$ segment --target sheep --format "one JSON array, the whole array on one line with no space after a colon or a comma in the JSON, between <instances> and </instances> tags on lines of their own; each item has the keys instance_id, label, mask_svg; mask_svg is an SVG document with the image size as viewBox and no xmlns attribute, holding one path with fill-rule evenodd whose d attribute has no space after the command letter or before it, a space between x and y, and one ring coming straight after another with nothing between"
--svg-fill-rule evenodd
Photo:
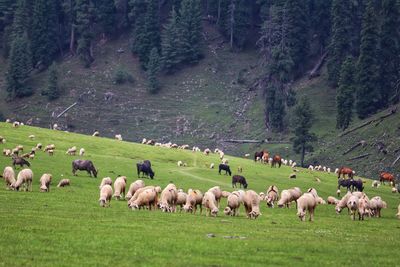
<instances>
[{"instance_id":1,"label":"sheep","mask_svg":"<svg viewBox=\"0 0 400 267\"><path fill-rule=\"evenodd\" d=\"M25 151L24 150L24 149L23 145L17 145L15 149L21 152Z\"/></svg>"},{"instance_id":2,"label":"sheep","mask_svg":"<svg viewBox=\"0 0 400 267\"><path fill-rule=\"evenodd\" d=\"M201 191L199 190L195 190L189 189L186 203L183 208L186 212L190 212L196 214L197 208L198 205L200 208L200 216L202 212L202 203L203 195Z\"/></svg>"},{"instance_id":3,"label":"sheep","mask_svg":"<svg viewBox=\"0 0 400 267\"><path fill-rule=\"evenodd\" d=\"M52 179L52 175L46 173L42 175L40 179L40 191L43 192L50 192L50 184Z\"/></svg>"},{"instance_id":4,"label":"sheep","mask_svg":"<svg viewBox=\"0 0 400 267\"><path fill-rule=\"evenodd\" d=\"M56 148L54 144L50 144L48 145L44 148L44 152L48 152L50 150L55 150L55 148Z\"/></svg>"},{"instance_id":5,"label":"sheep","mask_svg":"<svg viewBox=\"0 0 400 267\"><path fill-rule=\"evenodd\" d=\"M373 216L377 217L381 217L381 209L385 208L386 206L383 200L378 196L374 196L376 197L371 198L370 203L370 208Z\"/></svg>"},{"instance_id":6,"label":"sheep","mask_svg":"<svg viewBox=\"0 0 400 267\"><path fill-rule=\"evenodd\" d=\"M211 163L209 168L212 169L214 168L214 163Z\"/></svg>"},{"instance_id":7,"label":"sheep","mask_svg":"<svg viewBox=\"0 0 400 267\"><path fill-rule=\"evenodd\" d=\"M176 206L180 206L180 213L183 209L183 205L185 205L187 200L187 193L178 190L177 197Z\"/></svg>"},{"instance_id":8,"label":"sheep","mask_svg":"<svg viewBox=\"0 0 400 267\"><path fill-rule=\"evenodd\" d=\"M95 130L95 132L91 135L97 137L100 135L99 131Z\"/></svg>"},{"instance_id":9,"label":"sheep","mask_svg":"<svg viewBox=\"0 0 400 267\"><path fill-rule=\"evenodd\" d=\"M242 173L243 172L243 168L240 166L238 166L238 170L237 168L238 173Z\"/></svg>"},{"instance_id":10,"label":"sheep","mask_svg":"<svg viewBox=\"0 0 400 267\"><path fill-rule=\"evenodd\" d=\"M244 156L245 158L249 158L250 156L249 152L248 154L247 152Z\"/></svg>"},{"instance_id":11,"label":"sheep","mask_svg":"<svg viewBox=\"0 0 400 267\"><path fill-rule=\"evenodd\" d=\"M142 144L146 144L147 140L148 139L144 138L142 140Z\"/></svg>"},{"instance_id":12,"label":"sheep","mask_svg":"<svg viewBox=\"0 0 400 267\"><path fill-rule=\"evenodd\" d=\"M74 146L70 148L66 151L66 154L73 156L75 156L77 151L77 147L75 146Z\"/></svg>"},{"instance_id":13,"label":"sheep","mask_svg":"<svg viewBox=\"0 0 400 267\"><path fill-rule=\"evenodd\" d=\"M107 177L103 178L99 187L100 190L101 188L102 187L107 184L112 186L112 182L113 183L111 178L110 177Z\"/></svg>"},{"instance_id":14,"label":"sheep","mask_svg":"<svg viewBox=\"0 0 400 267\"><path fill-rule=\"evenodd\" d=\"M160 203L159 204L159 208L164 212L175 212L176 210L177 193L177 189L175 185L171 183L167 185L161 193Z\"/></svg>"},{"instance_id":15,"label":"sheep","mask_svg":"<svg viewBox=\"0 0 400 267\"><path fill-rule=\"evenodd\" d=\"M244 205L247 216L250 219L255 219L259 216L263 214L260 213L259 202L260 204L260 199L258 195L255 191L251 190L249 190L245 192L245 194L243 200Z\"/></svg>"},{"instance_id":16,"label":"sheep","mask_svg":"<svg viewBox=\"0 0 400 267\"><path fill-rule=\"evenodd\" d=\"M155 197L154 202L149 203L154 206L155 209L157 202L158 204L158 195L161 191L161 188L158 186L146 186L136 190L136 191L133 195L128 202L128 207L134 209L140 208L137 206L136 208L133 206L135 202L138 198L141 193L147 190L154 190L156 194L156 199ZM144 199L140 200L143 201L143 200Z\"/></svg>"},{"instance_id":17,"label":"sheep","mask_svg":"<svg viewBox=\"0 0 400 267\"><path fill-rule=\"evenodd\" d=\"M327 204L332 205L338 205L336 204L340 201L339 200L332 196L328 196L327 200Z\"/></svg>"},{"instance_id":18,"label":"sheep","mask_svg":"<svg viewBox=\"0 0 400 267\"><path fill-rule=\"evenodd\" d=\"M11 150L11 155L15 155L18 156L19 155L19 151L21 151L17 148L15 148Z\"/></svg>"},{"instance_id":19,"label":"sheep","mask_svg":"<svg viewBox=\"0 0 400 267\"><path fill-rule=\"evenodd\" d=\"M296 208L297 206L297 199L301 196L302 192L301 192L300 188L296 187L286 190L282 190L280 198L277 204L279 205L277 206L281 208L285 206L286 206L288 209L291 202L294 201L296 202Z\"/></svg>"},{"instance_id":20,"label":"sheep","mask_svg":"<svg viewBox=\"0 0 400 267\"><path fill-rule=\"evenodd\" d=\"M121 134L117 134L116 136L115 134L115 139L119 141L120 141L124 140L122 139L122 135Z\"/></svg>"},{"instance_id":21,"label":"sheep","mask_svg":"<svg viewBox=\"0 0 400 267\"><path fill-rule=\"evenodd\" d=\"M157 200L158 199L156 190L154 187L150 188L145 187L143 191L140 190L140 193L138 193L137 198L130 203L129 207L133 210L140 209L145 206L150 210L154 207L156 206ZM139 190L135 193L139 192ZM132 197L131 200L133 199Z\"/></svg>"},{"instance_id":22,"label":"sheep","mask_svg":"<svg viewBox=\"0 0 400 267\"><path fill-rule=\"evenodd\" d=\"M60 130L59 126L57 125L59 124L53 124L53 125L52 129L55 130Z\"/></svg>"},{"instance_id":23,"label":"sheep","mask_svg":"<svg viewBox=\"0 0 400 267\"><path fill-rule=\"evenodd\" d=\"M339 170L339 168L336 168L334 172L336 174L338 174Z\"/></svg>"},{"instance_id":24,"label":"sheep","mask_svg":"<svg viewBox=\"0 0 400 267\"><path fill-rule=\"evenodd\" d=\"M225 165L229 163L229 160L227 158L223 158L221 162L223 163L221 164L225 164Z\"/></svg>"},{"instance_id":25,"label":"sheep","mask_svg":"<svg viewBox=\"0 0 400 267\"><path fill-rule=\"evenodd\" d=\"M5 144L6 143L6 139L2 136L0 136L0 143Z\"/></svg>"},{"instance_id":26,"label":"sheep","mask_svg":"<svg viewBox=\"0 0 400 267\"><path fill-rule=\"evenodd\" d=\"M49 156L53 156L54 154L54 150L52 149L48 150L47 151Z\"/></svg>"},{"instance_id":27,"label":"sheep","mask_svg":"<svg viewBox=\"0 0 400 267\"><path fill-rule=\"evenodd\" d=\"M178 161L177 164L178 167L180 167L184 165L182 161Z\"/></svg>"},{"instance_id":28,"label":"sheep","mask_svg":"<svg viewBox=\"0 0 400 267\"><path fill-rule=\"evenodd\" d=\"M347 207L347 202L350 197L351 196L352 196L351 192L347 192L346 195L343 196L342 199L339 200L335 207L335 210L338 215L342 210L342 209Z\"/></svg>"},{"instance_id":29,"label":"sheep","mask_svg":"<svg viewBox=\"0 0 400 267\"><path fill-rule=\"evenodd\" d=\"M370 214L370 210L369 201L365 198L360 198L358 204L358 208L359 220L364 220L364 216Z\"/></svg>"},{"instance_id":30,"label":"sheep","mask_svg":"<svg viewBox=\"0 0 400 267\"><path fill-rule=\"evenodd\" d=\"M70 186L70 179L63 179L58 183L57 187L61 187Z\"/></svg>"},{"instance_id":31,"label":"sheep","mask_svg":"<svg viewBox=\"0 0 400 267\"><path fill-rule=\"evenodd\" d=\"M80 156L84 156L85 152L85 149L84 148L80 148L79 154Z\"/></svg>"},{"instance_id":32,"label":"sheep","mask_svg":"<svg viewBox=\"0 0 400 267\"><path fill-rule=\"evenodd\" d=\"M12 155L12 151L9 149L3 149L3 155L9 157L7 156L11 156Z\"/></svg>"},{"instance_id":33,"label":"sheep","mask_svg":"<svg viewBox=\"0 0 400 267\"><path fill-rule=\"evenodd\" d=\"M135 193L138 189L145 187L145 184L143 180L136 180L135 182L131 183L129 188L128 192L125 197L126 200L130 200L131 198Z\"/></svg>"},{"instance_id":34,"label":"sheep","mask_svg":"<svg viewBox=\"0 0 400 267\"><path fill-rule=\"evenodd\" d=\"M373 188L377 188L381 185L379 181L375 180L376 181L373 181L371 185Z\"/></svg>"},{"instance_id":35,"label":"sheep","mask_svg":"<svg viewBox=\"0 0 400 267\"><path fill-rule=\"evenodd\" d=\"M239 216L239 210L241 202L239 193L236 191L234 191L228 196L227 201L227 206L224 210L224 214L232 216Z\"/></svg>"},{"instance_id":36,"label":"sheep","mask_svg":"<svg viewBox=\"0 0 400 267\"><path fill-rule=\"evenodd\" d=\"M35 139L35 135L29 135L28 137L30 140L34 140Z\"/></svg>"},{"instance_id":37,"label":"sheep","mask_svg":"<svg viewBox=\"0 0 400 267\"><path fill-rule=\"evenodd\" d=\"M309 221L313 221L314 219L314 211L317 205L317 196L314 191L309 191L311 192L304 193L297 201L297 215L300 219L301 221L305 221L306 211L308 211L310 216Z\"/></svg>"},{"instance_id":38,"label":"sheep","mask_svg":"<svg viewBox=\"0 0 400 267\"><path fill-rule=\"evenodd\" d=\"M208 156L211 152L212 151L208 148L206 148L203 153L205 153L203 154Z\"/></svg>"},{"instance_id":39,"label":"sheep","mask_svg":"<svg viewBox=\"0 0 400 267\"><path fill-rule=\"evenodd\" d=\"M227 191L222 191L222 197L227 198L231 193Z\"/></svg>"},{"instance_id":40,"label":"sheep","mask_svg":"<svg viewBox=\"0 0 400 267\"><path fill-rule=\"evenodd\" d=\"M325 200L322 198L318 196L316 199L317 203L318 204L323 205L327 204Z\"/></svg>"},{"instance_id":41,"label":"sheep","mask_svg":"<svg viewBox=\"0 0 400 267\"><path fill-rule=\"evenodd\" d=\"M295 163L294 161L290 166L293 168L295 168L297 165L296 161Z\"/></svg>"},{"instance_id":42,"label":"sheep","mask_svg":"<svg viewBox=\"0 0 400 267\"><path fill-rule=\"evenodd\" d=\"M397 188L393 187L392 186L391 192L393 193L397 193L398 192Z\"/></svg>"},{"instance_id":43,"label":"sheep","mask_svg":"<svg viewBox=\"0 0 400 267\"><path fill-rule=\"evenodd\" d=\"M269 207L273 208L276 201L278 201L279 195L279 191L277 187L278 186L272 185L270 186L269 186L266 192L267 192L266 198L265 199L268 207Z\"/></svg>"},{"instance_id":44,"label":"sheep","mask_svg":"<svg viewBox=\"0 0 400 267\"><path fill-rule=\"evenodd\" d=\"M309 165L308 170L313 171L314 169L315 168L311 165Z\"/></svg>"},{"instance_id":45,"label":"sheep","mask_svg":"<svg viewBox=\"0 0 400 267\"><path fill-rule=\"evenodd\" d=\"M328 173L331 173L331 168L328 167L327 170Z\"/></svg>"},{"instance_id":46,"label":"sheep","mask_svg":"<svg viewBox=\"0 0 400 267\"><path fill-rule=\"evenodd\" d=\"M100 188L100 194L99 203L101 207L106 207L108 203L108 207L110 207L110 203L112 198L113 192L113 190L111 186L112 185L106 184Z\"/></svg>"},{"instance_id":47,"label":"sheep","mask_svg":"<svg viewBox=\"0 0 400 267\"><path fill-rule=\"evenodd\" d=\"M336 192L338 197L340 197L341 192L339 188Z\"/></svg>"},{"instance_id":48,"label":"sheep","mask_svg":"<svg viewBox=\"0 0 400 267\"><path fill-rule=\"evenodd\" d=\"M400 205L399 203L398 209L398 213L396 215L399 220L400 218Z\"/></svg>"},{"instance_id":49,"label":"sheep","mask_svg":"<svg viewBox=\"0 0 400 267\"><path fill-rule=\"evenodd\" d=\"M264 192L260 192L259 195L259 196L261 200L265 200L266 196Z\"/></svg>"},{"instance_id":50,"label":"sheep","mask_svg":"<svg viewBox=\"0 0 400 267\"><path fill-rule=\"evenodd\" d=\"M221 160L223 159L225 154L223 153L225 152L219 151L219 156Z\"/></svg>"},{"instance_id":51,"label":"sheep","mask_svg":"<svg viewBox=\"0 0 400 267\"><path fill-rule=\"evenodd\" d=\"M25 191L32 191L32 186L33 174L32 170L28 169L22 169L18 174L16 182L11 185L14 190L15 188L18 192L20 187L23 183Z\"/></svg>"},{"instance_id":52,"label":"sheep","mask_svg":"<svg viewBox=\"0 0 400 267\"><path fill-rule=\"evenodd\" d=\"M41 150L43 145L40 143L39 143L36 145L36 149Z\"/></svg>"},{"instance_id":53,"label":"sheep","mask_svg":"<svg viewBox=\"0 0 400 267\"><path fill-rule=\"evenodd\" d=\"M12 126L15 128L18 128L20 126L20 122L16 121L14 121Z\"/></svg>"},{"instance_id":54,"label":"sheep","mask_svg":"<svg viewBox=\"0 0 400 267\"><path fill-rule=\"evenodd\" d=\"M211 188L207 191L213 193L215 197L217 204L218 208L219 206L222 195L222 191L219 186L216 186Z\"/></svg>"},{"instance_id":55,"label":"sheep","mask_svg":"<svg viewBox=\"0 0 400 267\"><path fill-rule=\"evenodd\" d=\"M113 197L119 200L123 197L120 196L123 195L125 196L125 191L127 178L124 176L119 176L121 177L117 177L114 183L114 193Z\"/></svg>"},{"instance_id":56,"label":"sheep","mask_svg":"<svg viewBox=\"0 0 400 267\"><path fill-rule=\"evenodd\" d=\"M217 202L215 196L211 191L207 191L204 195L203 199L202 200L202 205L205 207L206 211L206 216L212 216L216 217L219 211L218 207L217 206Z\"/></svg>"},{"instance_id":57,"label":"sheep","mask_svg":"<svg viewBox=\"0 0 400 267\"><path fill-rule=\"evenodd\" d=\"M6 122L7 123L11 123L11 120L10 119L6 119L5 123Z\"/></svg>"},{"instance_id":58,"label":"sheep","mask_svg":"<svg viewBox=\"0 0 400 267\"><path fill-rule=\"evenodd\" d=\"M4 178L6 186L6 188L11 189L12 187L10 186L16 182L15 177L15 173L13 168L9 166L7 166L6 168L5 166L2 176Z\"/></svg>"},{"instance_id":59,"label":"sheep","mask_svg":"<svg viewBox=\"0 0 400 267\"><path fill-rule=\"evenodd\" d=\"M351 195L347 201L347 207L350 211L352 220L355 220L355 213L358 212L359 198L357 196Z\"/></svg>"}]
</instances>

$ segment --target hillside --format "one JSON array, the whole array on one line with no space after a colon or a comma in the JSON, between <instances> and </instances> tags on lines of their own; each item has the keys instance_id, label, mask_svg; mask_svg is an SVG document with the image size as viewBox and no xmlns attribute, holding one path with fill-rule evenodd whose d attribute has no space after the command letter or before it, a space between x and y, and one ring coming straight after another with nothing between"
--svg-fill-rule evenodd
<instances>
[{"instance_id":1,"label":"hillside","mask_svg":"<svg viewBox=\"0 0 400 267\"><path fill-rule=\"evenodd\" d=\"M3 231L0 238L1 262L9 266L18 265L44 266L55 265L81 266L108 265L118 260L119 265L167 265L181 266L189 264L198 266L209 265L237 265L242 262L254 265L285 265L295 261L301 265L309 266L353 264L355 257L360 264L389 266L397 264L391 249L399 245L399 236L398 220L394 217L399 200L398 194L392 194L388 185L373 190L367 180L365 191L369 196L380 195L388 204L388 209L383 210L383 218L368 218L362 222L352 222L345 212L337 216L332 206L327 205L317 206L314 223L298 221L294 207L287 209L267 209L265 203L261 204L261 216L256 220L245 219L243 206L238 217L227 217L220 212L217 218L179 213L168 214L157 211L150 212L145 210L133 212L127 209L125 201L112 200L110 208L102 208L97 204L100 177L123 175L128 176L128 184L137 179L133 163L143 159L151 159L156 175L154 180L145 179L145 184L165 186L172 180L180 189L197 188L203 191L218 184L223 190L232 190L229 177L208 168L209 163L219 161L217 155L205 156L201 153L194 153L190 151L172 150L113 140L24 126L15 130L8 124L0 123L0 134L8 139L1 147L12 147L21 143L27 150L38 142L56 144L56 154L52 157L39 151L32 163L34 180L32 193L8 191L2 186L0 193L0 224ZM313 173L300 168L296 179L288 179L291 169L287 167L276 169L249 160L229 156L232 171L240 165L251 189L263 192L270 184L276 184L280 190L298 185L302 191L314 186L323 198L336 193L336 178L333 174ZM75 157L67 156L64 151L72 145L85 148L87 152L84 158L92 160L99 170L99 179L89 178L86 173L79 172L77 177L72 177L70 163ZM39 176L45 172L51 172L54 178L50 193L39 193ZM71 178L71 187L57 189L55 185L62 178ZM0 168L10 164L10 159L2 156L0 160ZM188 167L176 167L177 160L186 162ZM353 248L350 250L332 250L332 247ZM28 140L29 134L35 134L35 140ZM221 201L221 209L225 207L226 199ZM320 177L321 183L315 183L315 177ZM214 234L215 238L208 238L208 234Z\"/></svg>"}]
</instances>

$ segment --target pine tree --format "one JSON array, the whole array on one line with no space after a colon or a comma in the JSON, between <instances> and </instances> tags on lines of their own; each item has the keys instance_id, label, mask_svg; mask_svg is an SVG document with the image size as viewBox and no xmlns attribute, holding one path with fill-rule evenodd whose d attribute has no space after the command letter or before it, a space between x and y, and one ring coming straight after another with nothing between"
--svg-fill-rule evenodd
<instances>
[{"instance_id":1,"label":"pine tree","mask_svg":"<svg viewBox=\"0 0 400 267\"><path fill-rule=\"evenodd\" d=\"M149 92L153 94L157 92L159 89L158 76L160 68L160 60L158 50L155 46L151 51L150 54L148 63L147 68L148 84L149 88Z\"/></svg>"},{"instance_id":2,"label":"pine tree","mask_svg":"<svg viewBox=\"0 0 400 267\"><path fill-rule=\"evenodd\" d=\"M58 50L57 43L58 39L57 32L58 22L56 6L57 5L56 1L38 0L34 4L32 24L31 40L32 62L34 67L39 63L45 67L49 66L54 58Z\"/></svg>"},{"instance_id":3,"label":"pine tree","mask_svg":"<svg viewBox=\"0 0 400 267\"><path fill-rule=\"evenodd\" d=\"M373 0L368 0L366 11L364 15L361 36L360 54L357 67L358 76L357 78L358 82L356 102L356 109L359 118L363 119L377 112L378 109L381 108L379 84L378 80L379 78L378 74L377 49L378 40L377 25L377 21L373 5Z\"/></svg>"},{"instance_id":4,"label":"pine tree","mask_svg":"<svg viewBox=\"0 0 400 267\"><path fill-rule=\"evenodd\" d=\"M165 26L165 29L162 36L162 61L163 69L170 73L174 71L179 63L180 63L182 59L180 54L179 54L181 46L180 39L181 41L181 36L179 30L178 18L174 8L173 8L168 22Z\"/></svg>"},{"instance_id":5,"label":"pine tree","mask_svg":"<svg viewBox=\"0 0 400 267\"><path fill-rule=\"evenodd\" d=\"M351 18L351 5L350 1L346 0L333 0L332 5L332 11L331 15L332 21L332 33L330 45L329 50L329 57L327 62L328 72L328 78L333 86L337 86L339 78L341 65L346 58L351 52L351 43L348 41L352 39Z\"/></svg>"},{"instance_id":6,"label":"pine tree","mask_svg":"<svg viewBox=\"0 0 400 267\"><path fill-rule=\"evenodd\" d=\"M6 58L7 58L9 54L11 41L12 26L14 14L16 7L16 5L15 0L0 0L0 40L2 41L1 46L2 53L5 59Z\"/></svg>"},{"instance_id":7,"label":"pine tree","mask_svg":"<svg viewBox=\"0 0 400 267\"><path fill-rule=\"evenodd\" d=\"M146 32L146 17L142 14L146 14L147 6L146 0L130 0L129 5L130 3L131 10L130 17L133 22L134 20L134 29L132 34L131 43L131 49L132 53L139 55L139 58L143 58L148 55L146 44L147 43L146 38L147 37Z\"/></svg>"},{"instance_id":8,"label":"pine tree","mask_svg":"<svg viewBox=\"0 0 400 267\"><path fill-rule=\"evenodd\" d=\"M107 35L113 35L114 31L115 31L116 21L116 9L114 1L106 0L97 0L97 18L100 25L102 34L104 39Z\"/></svg>"},{"instance_id":9,"label":"pine tree","mask_svg":"<svg viewBox=\"0 0 400 267\"><path fill-rule=\"evenodd\" d=\"M151 51L154 47L160 50L161 44L160 26L159 23L158 2L159 1L155 1L149 0L147 6L146 19L146 23L145 23L147 38L146 36L147 44L147 55L148 57Z\"/></svg>"},{"instance_id":10,"label":"pine tree","mask_svg":"<svg viewBox=\"0 0 400 267\"><path fill-rule=\"evenodd\" d=\"M8 96L8 98L12 100L16 97L22 97L31 95L33 91L30 87L26 86L26 80L28 79L30 72L32 68L31 61L30 47L28 38L26 33L21 36L17 36L12 42L8 68L6 76L6 83L7 81L6 89Z\"/></svg>"},{"instance_id":11,"label":"pine tree","mask_svg":"<svg viewBox=\"0 0 400 267\"><path fill-rule=\"evenodd\" d=\"M337 92L336 98L337 112L337 122L336 127L343 130L347 129L352 119L353 110L354 102L355 84L355 80L354 65L351 57L348 57L343 63L341 69L339 82Z\"/></svg>"},{"instance_id":12,"label":"pine tree","mask_svg":"<svg viewBox=\"0 0 400 267\"><path fill-rule=\"evenodd\" d=\"M76 27L78 38L77 42L78 44L77 48L77 52L81 60L85 67L90 67L90 65L93 61L92 41L94 37L93 29L94 9L93 5L90 0L76 0L75 11L76 9Z\"/></svg>"},{"instance_id":13,"label":"pine tree","mask_svg":"<svg viewBox=\"0 0 400 267\"><path fill-rule=\"evenodd\" d=\"M48 79L47 83L47 87L45 91L41 94L47 95L47 96L49 100L54 100L60 97L60 92L58 84L58 76L56 63L53 62L49 69Z\"/></svg>"},{"instance_id":14,"label":"pine tree","mask_svg":"<svg viewBox=\"0 0 400 267\"><path fill-rule=\"evenodd\" d=\"M311 19L310 25L313 30L313 34L315 34L317 38L319 51L316 52L323 54L322 53L328 45L330 35L331 31L331 22L332 24L331 16L331 12L332 0L314 0L310 2L310 21Z\"/></svg>"},{"instance_id":15,"label":"pine tree","mask_svg":"<svg viewBox=\"0 0 400 267\"><path fill-rule=\"evenodd\" d=\"M309 132L313 124L314 117L313 112L311 108L310 103L307 97L303 97L300 101L296 106L294 110L293 115L292 125L294 137L292 138L293 144L293 148L296 153L300 153L301 157L301 166L304 166L304 160L306 152L312 152L313 148L312 143L317 140L316 134Z\"/></svg>"},{"instance_id":16,"label":"pine tree","mask_svg":"<svg viewBox=\"0 0 400 267\"><path fill-rule=\"evenodd\" d=\"M387 107L390 101L396 99L392 99L394 95L394 89L400 78L400 34L399 30L400 24L400 13L399 15L400 2L396 3L396 0L383 0L382 5L381 16L383 21L382 22L380 34L380 44L379 57L378 55L380 66L380 83L382 88L380 93L381 103L383 107Z\"/></svg>"},{"instance_id":17,"label":"pine tree","mask_svg":"<svg viewBox=\"0 0 400 267\"><path fill-rule=\"evenodd\" d=\"M202 35L201 6L199 0L182 0L179 19L180 29L182 36L182 48L180 52L183 58L184 62L191 63L196 63L202 57L201 48Z\"/></svg>"},{"instance_id":18,"label":"pine tree","mask_svg":"<svg viewBox=\"0 0 400 267\"><path fill-rule=\"evenodd\" d=\"M16 36L21 36L26 33L26 35L29 31L30 27L30 13L29 11L31 6L29 0L18 0L16 9L14 15L12 30L12 41Z\"/></svg>"},{"instance_id":19,"label":"pine tree","mask_svg":"<svg viewBox=\"0 0 400 267\"><path fill-rule=\"evenodd\" d=\"M275 97L274 101L270 115L270 120L273 131L280 132L284 130L284 118L286 114L285 107L285 99L283 95L283 90L278 88L275 92Z\"/></svg>"},{"instance_id":20,"label":"pine tree","mask_svg":"<svg viewBox=\"0 0 400 267\"><path fill-rule=\"evenodd\" d=\"M231 50L235 44L238 48L243 48L246 42L248 37L251 17L251 12L249 3L245 0L231 0L228 9L227 17L226 22L226 32L229 33L230 38Z\"/></svg>"}]
</instances>

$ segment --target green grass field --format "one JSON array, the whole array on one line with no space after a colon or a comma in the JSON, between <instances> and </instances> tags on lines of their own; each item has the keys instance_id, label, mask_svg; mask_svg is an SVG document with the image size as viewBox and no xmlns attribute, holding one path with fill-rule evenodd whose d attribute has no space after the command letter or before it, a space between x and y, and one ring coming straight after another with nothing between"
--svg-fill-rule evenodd
<instances>
[{"instance_id":1,"label":"green grass field","mask_svg":"<svg viewBox=\"0 0 400 267\"><path fill-rule=\"evenodd\" d=\"M365 185L367 194L371 197L379 195L388 203L388 208L384 210L382 218L368 218L364 221L352 221L345 211L336 216L333 206L323 205L317 207L314 222L299 222L294 205L289 209L268 209L262 202L261 215L256 221L247 219L241 206L239 217L227 217L222 213L226 200L222 201L219 214L217 218L181 213L169 214L158 211L130 211L125 201L111 201L111 208L101 208L98 203L99 193L98 186L102 177L108 176L127 175L129 184L136 179L135 162L149 158L152 162L156 175L154 180L145 179L145 184L165 186L171 181L184 190L195 188L205 191L212 186L220 185L223 190L232 190L229 177L207 168L211 162L219 163L217 155L206 156L188 151L166 149L107 139L48 130L25 126L15 129L10 124L0 123L0 135L8 139L0 148L11 148L21 143L28 150L39 142L46 144L54 143L57 148L53 157L39 151L31 163L34 174L33 192L18 192L6 190L4 184L0 188L0 266L135 266L139 265L148 266L272 266L342 266L346 265L369 266L398 266L397 249L400 244L400 222L395 216L399 202L399 194L392 194L388 185L373 190L368 179ZM337 178L333 174L313 173L300 168L297 179L288 179L291 169L287 167L272 169L268 166L257 164L250 160L227 156L234 174L239 165L243 167L243 174L247 179L250 189L264 192L269 185L276 184L280 190L299 185L303 192L310 187L315 187L323 198L335 194ZM99 176L96 180L81 171L76 178L71 175L71 163L76 157L66 155L65 150L73 145L85 148L87 153L83 158L92 160L99 171ZM53 181L50 193L39 193L39 178L44 173L52 173ZM71 187L59 188L55 186L62 177L71 179ZM11 158L0 156L0 170L11 164ZM186 162L188 167L177 167L178 160ZM27 139L30 134L37 136L35 140ZM315 177L321 178L321 183L315 182ZM216 235L210 238L207 233Z\"/></svg>"}]
</instances>

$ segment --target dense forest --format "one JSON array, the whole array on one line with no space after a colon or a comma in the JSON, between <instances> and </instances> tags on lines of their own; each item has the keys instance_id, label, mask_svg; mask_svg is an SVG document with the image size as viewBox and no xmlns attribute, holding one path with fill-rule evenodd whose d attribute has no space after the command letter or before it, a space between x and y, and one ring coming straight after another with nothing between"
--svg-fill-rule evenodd
<instances>
[{"instance_id":1,"label":"dense forest","mask_svg":"<svg viewBox=\"0 0 400 267\"><path fill-rule=\"evenodd\" d=\"M400 95L400 0L394 0L201 0L17 0L0 0L0 36L2 56L7 59L8 65L5 80L8 101L31 95L33 90L26 81L32 75L50 68L48 87L41 93L51 100L61 97L57 87L57 69L53 62L61 59L67 54L78 57L85 67L90 68L97 56L93 50L94 43L116 38L129 32L131 53L138 57L147 76L149 93L157 93L159 86L158 76L162 73L170 75L189 65L195 64L202 59L203 22L207 21L213 25L223 34L233 53L248 49L257 49L261 55L259 79L253 82L262 89L265 101L265 124L267 128L278 132L286 129L288 125L287 112L297 102L293 82L306 75L311 79L319 74L320 66L326 63L330 85L337 90L337 128L346 129L351 122L354 111L359 118L364 119L399 101Z\"/></svg>"}]
</instances>

